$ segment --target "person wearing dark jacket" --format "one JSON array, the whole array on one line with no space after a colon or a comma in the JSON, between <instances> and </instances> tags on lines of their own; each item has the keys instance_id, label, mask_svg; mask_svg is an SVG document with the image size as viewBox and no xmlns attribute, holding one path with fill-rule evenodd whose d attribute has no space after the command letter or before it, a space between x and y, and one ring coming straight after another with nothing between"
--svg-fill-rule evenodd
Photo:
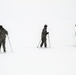
<instances>
[{"instance_id":1,"label":"person wearing dark jacket","mask_svg":"<svg viewBox=\"0 0 76 75\"><path fill-rule=\"evenodd\" d=\"M8 35L8 34L7 30L4 29L2 25L0 25L0 48L1 50L1 45L3 45L3 49L5 53L6 51L5 45L6 35Z\"/></svg>"},{"instance_id":2,"label":"person wearing dark jacket","mask_svg":"<svg viewBox=\"0 0 76 75\"><path fill-rule=\"evenodd\" d=\"M47 47L46 39L47 41L46 37L48 33L49 35L49 32L47 32L47 25L44 25L44 27L42 31L41 38L41 43L40 47L42 47L44 43L45 48L46 47Z\"/></svg>"}]
</instances>

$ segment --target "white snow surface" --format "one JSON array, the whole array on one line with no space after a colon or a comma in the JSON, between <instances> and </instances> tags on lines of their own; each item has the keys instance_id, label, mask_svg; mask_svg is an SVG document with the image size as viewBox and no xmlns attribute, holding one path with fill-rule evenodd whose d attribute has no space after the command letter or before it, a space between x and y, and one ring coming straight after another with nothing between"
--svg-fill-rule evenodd
<instances>
[{"instance_id":1,"label":"white snow surface","mask_svg":"<svg viewBox=\"0 0 76 75\"><path fill-rule=\"evenodd\" d=\"M50 48L45 49L45 48L40 49L42 48L27 48L23 51L24 50L17 51L19 50L11 52L3 53L0 54L0 75L76 75L76 47L72 46L68 47Z\"/></svg>"}]
</instances>

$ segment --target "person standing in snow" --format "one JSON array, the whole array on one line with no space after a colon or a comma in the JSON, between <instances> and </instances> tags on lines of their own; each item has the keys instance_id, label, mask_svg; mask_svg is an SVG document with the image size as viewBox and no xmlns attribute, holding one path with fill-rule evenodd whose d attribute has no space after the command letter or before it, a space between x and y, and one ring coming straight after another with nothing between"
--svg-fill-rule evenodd
<instances>
[{"instance_id":1,"label":"person standing in snow","mask_svg":"<svg viewBox=\"0 0 76 75\"><path fill-rule=\"evenodd\" d=\"M76 35L76 23L75 25L75 37Z\"/></svg>"},{"instance_id":2,"label":"person standing in snow","mask_svg":"<svg viewBox=\"0 0 76 75\"><path fill-rule=\"evenodd\" d=\"M45 49L47 46L46 39L47 41L46 37L48 33L49 35L49 32L47 32L47 25L45 23L43 30L42 31L41 38L41 42L40 47L42 47L44 43Z\"/></svg>"},{"instance_id":3,"label":"person standing in snow","mask_svg":"<svg viewBox=\"0 0 76 75\"><path fill-rule=\"evenodd\" d=\"M7 36L8 34L7 30L4 29L2 25L0 25L0 48L1 50L1 45L3 45L3 49L5 53L6 51L5 42L6 38L6 34Z\"/></svg>"}]
</instances>

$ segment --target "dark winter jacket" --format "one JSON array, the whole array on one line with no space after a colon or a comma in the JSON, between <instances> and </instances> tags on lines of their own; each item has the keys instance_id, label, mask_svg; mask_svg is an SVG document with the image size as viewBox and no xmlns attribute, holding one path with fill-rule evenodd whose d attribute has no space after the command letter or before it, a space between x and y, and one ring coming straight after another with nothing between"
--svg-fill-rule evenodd
<instances>
[{"instance_id":1,"label":"dark winter jacket","mask_svg":"<svg viewBox=\"0 0 76 75\"><path fill-rule=\"evenodd\" d=\"M42 30L42 34L41 39L45 41L46 39L46 35L50 33L46 31L48 30L45 28Z\"/></svg>"},{"instance_id":2,"label":"dark winter jacket","mask_svg":"<svg viewBox=\"0 0 76 75\"><path fill-rule=\"evenodd\" d=\"M8 33L4 28L0 28L0 43L7 37L5 36L9 34Z\"/></svg>"}]
</instances>

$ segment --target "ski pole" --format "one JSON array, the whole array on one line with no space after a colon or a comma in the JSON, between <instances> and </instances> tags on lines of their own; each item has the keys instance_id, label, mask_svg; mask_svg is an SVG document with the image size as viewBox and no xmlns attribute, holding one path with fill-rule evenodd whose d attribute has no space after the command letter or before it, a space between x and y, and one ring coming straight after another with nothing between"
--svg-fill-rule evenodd
<instances>
[{"instance_id":1,"label":"ski pole","mask_svg":"<svg viewBox=\"0 0 76 75\"><path fill-rule=\"evenodd\" d=\"M7 35L9 43L11 50L11 52L13 52L10 40L9 36Z\"/></svg>"},{"instance_id":2,"label":"ski pole","mask_svg":"<svg viewBox=\"0 0 76 75\"><path fill-rule=\"evenodd\" d=\"M51 47L50 40L49 33L48 36L49 47Z\"/></svg>"},{"instance_id":3,"label":"ski pole","mask_svg":"<svg viewBox=\"0 0 76 75\"><path fill-rule=\"evenodd\" d=\"M38 48L41 41L42 40L40 40L37 47Z\"/></svg>"}]
</instances>

